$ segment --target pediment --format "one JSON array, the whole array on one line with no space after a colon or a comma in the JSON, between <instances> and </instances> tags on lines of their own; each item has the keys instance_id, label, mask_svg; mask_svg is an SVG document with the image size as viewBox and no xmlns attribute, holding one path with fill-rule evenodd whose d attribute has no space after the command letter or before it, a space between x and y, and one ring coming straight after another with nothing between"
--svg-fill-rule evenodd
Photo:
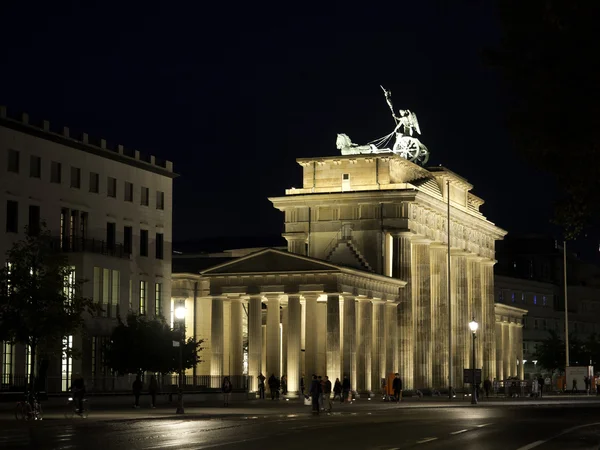
<instances>
[{"instance_id":1,"label":"pediment","mask_svg":"<svg viewBox=\"0 0 600 450\"><path fill-rule=\"evenodd\" d=\"M218 265L201 272L202 275L218 275L252 273L271 273L294 272L312 272L333 271L340 270L337 266L311 258L274 249L266 249L232 261Z\"/></svg>"}]
</instances>

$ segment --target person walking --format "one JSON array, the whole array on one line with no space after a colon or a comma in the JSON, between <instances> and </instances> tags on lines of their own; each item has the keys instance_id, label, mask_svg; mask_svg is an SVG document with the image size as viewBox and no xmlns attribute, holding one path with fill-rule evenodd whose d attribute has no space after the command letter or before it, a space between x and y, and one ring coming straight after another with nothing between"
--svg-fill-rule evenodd
<instances>
[{"instance_id":1,"label":"person walking","mask_svg":"<svg viewBox=\"0 0 600 450\"><path fill-rule=\"evenodd\" d=\"M398 404L401 400L402 394L402 387L403 389L402 381L399 375L399 373L396 373L393 381L392 388L394 392L394 396Z\"/></svg>"},{"instance_id":2,"label":"person walking","mask_svg":"<svg viewBox=\"0 0 600 450\"><path fill-rule=\"evenodd\" d=\"M265 399L265 380L266 378L261 372L258 377L259 399Z\"/></svg>"},{"instance_id":3,"label":"person walking","mask_svg":"<svg viewBox=\"0 0 600 450\"><path fill-rule=\"evenodd\" d=\"M342 395L341 402L346 402L344 401L349 400L350 391L351 387L349 379L347 375L344 375L342 383Z\"/></svg>"},{"instance_id":4,"label":"person walking","mask_svg":"<svg viewBox=\"0 0 600 450\"><path fill-rule=\"evenodd\" d=\"M275 400L278 382L273 372L272 374L268 380L269 389L270 389L271 400Z\"/></svg>"},{"instance_id":5,"label":"person walking","mask_svg":"<svg viewBox=\"0 0 600 450\"><path fill-rule=\"evenodd\" d=\"M135 380L132 385L132 389L134 396L135 401L134 406L135 409L139 408L139 401L143 386L140 375L138 373Z\"/></svg>"},{"instance_id":6,"label":"person walking","mask_svg":"<svg viewBox=\"0 0 600 450\"><path fill-rule=\"evenodd\" d=\"M340 381L339 378L336 378L333 389L334 396L333 399L335 402L336 397L339 398L340 402L343 402L342 391L342 386Z\"/></svg>"},{"instance_id":7,"label":"person walking","mask_svg":"<svg viewBox=\"0 0 600 450\"><path fill-rule=\"evenodd\" d=\"M486 397L487 398L489 398L489 394L492 387L492 383L490 379L488 377L484 382L484 389Z\"/></svg>"},{"instance_id":8,"label":"person walking","mask_svg":"<svg viewBox=\"0 0 600 450\"><path fill-rule=\"evenodd\" d=\"M327 412L331 412L332 408L331 396L332 390L332 384L328 376L325 376L325 379L323 385L324 387L323 392L324 402L323 400L324 406Z\"/></svg>"},{"instance_id":9,"label":"person walking","mask_svg":"<svg viewBox=\"0 0 600 450\"><path fill-rule=\"evenodd\" d=\"M287 382L287 378L284 374L281 378L281 391L282 395L287 395L288 393Z\"/></svg>"},{"instance_id":10,"label":"person walking","mask_svg":"<svg viewBox=\"0 0 600 450\"><path fill-rule=\"evenodd\" d=\"M572 382L572 393L576 393L578 392L577 383L577 379L574 378Z\"/></svg>"},{"instance_id":11,"label":"person walking","mask_svg":"<svg viewBox=\"0 0 600 450\"><path fill-rule=\"evenodd\" d=\"M543 392L545 381L544 383L544 378L540 375L538 379L539 395L540 398L544 397L543 396Z\"/></svg>"},{"instance_id":12,"label":"person walking","mask_svg":"<svg viewBox=\"0 0 600 450\"><path fill-rule=\"evenodd\" d=\"M318 376L313 374L311 384L309 390L309 395L311 396L312 404L312 413L318 415L320 411L319 399L320 399L322 391L320 382L317 377Z\"/></svg>"},{"instance_id":13,"label":"person walking","mask_svg":"<svg viewBox=\"0 0 600 450\"><path fill-rule=\"evenodd\" d=\"M300 382L300 389L302 396L305 396L305 390L304 373L301 377Z\"/></svg>"},{"instance_id":14,"label":"person walking","mask_svg":"<svg viewBox=\"0 0 600 450\"><path fill-rule=\"evenodd\" d=\"M232 384L228 376L225 376L223 380L222 387L223 396L224 400L224 406L228 408L229 404L230 395L232 391Z\"/></svg>"},{"instance_id":15,"label":"person walking","mask_svg":"<svg viewBox=\"0 0 600 450\"><path fill-rule=\"evenodd\" d=\"M320 410L324 410L324 404L323 402L324 398L323 394L324 390L324 381L321 375L318 376L318 381L320 385L319 405Z\"/></svg>"},{"instance_id":16,"label":"person walking","mask_svg":"<svg viewBox=\"0 0 600 450\"><path fill-rule=\"evenodd\" d=\"M151 397L151 408L155 409L156 405L156 398L158 390L158 383L155 375L152 375L149 384L149 393Z\"/></svg>"},{"instance_id":17,"label":"person walking","mask_svg":"<svg viewBox=\"0 0 600 450\"><path fill-rule=\"evenodd\" d=\"M539 385L538 383L538 379L534 377L533 381L532 382L532 397L534 397L534 398L538 396L538 389Z\"/></svg>"}]
</instances>

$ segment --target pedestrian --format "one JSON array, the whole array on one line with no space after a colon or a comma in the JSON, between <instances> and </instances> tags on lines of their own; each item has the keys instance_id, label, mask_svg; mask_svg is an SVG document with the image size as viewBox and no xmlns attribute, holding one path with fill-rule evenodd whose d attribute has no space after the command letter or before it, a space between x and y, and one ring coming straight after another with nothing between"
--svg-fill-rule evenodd
<instances>
[{"instance_id":1,"label":"pedestrian","mask_svg":"<svg viewBox=\"0 0 600 450\"><path fill-rule=\"evenodd\" d=\"M149 393L151 397L151 408L155 409L156 405L156 398L158 390L158 383L155 375L152 375L149 384Z\"/></svg>"},{"instance_id":2,"label":"pedestrian","mask_svg":"<svg viewBox=\"0 0 600 450\"><path fill-rule=\"evenodd\" d=\"M323 377L319 375L318 377L318 381L320 386L319 405L320 410L324 410L324 406L323 402L324 398L323 399L324 385L324 380L321 378Z\"/></svg>"},{"instance_id":3,"label":"pedestrian","mask_svg":"<svg viewBox=\"0 0 600 450\"><path fill-rule=\"evenodd\" d=\"M484 382L484 389L486 397L487 398L489 398L489 394L492 386L492 383L489 377Z\"/></svg>"},{"instance_id":4,"label":"pedestrian","mask_svg":"<svg viewBox=\"0 0 600 450\"><path fill-rule=\"evenodd\" d=\"M305 390L304 373L301 377L300 382L300 389L302 396L305 396Z\"/></svg>"},{"instance_id":5,"label":"pedestrian","mask_svg":"<svg viewBox=\"0 0 600 450\"><path fill-rule=\"evenodd\" d=\"M224 405L225 407L229 406L229 401L230 395L232 391L232 384L228 376L225 376L223 380L222 386L222 390L224 399Z\"/></svg>"},{"instance_id":6,"label":"pedestrian","mask_svg":"<svg viewBox=\"0 0 600 450\"><path fill-rule=\"evenodd\" d=\"M538 383L538 379L534 377L533 381L532 382L532 397L537 397L538 395L538 387L539 387Z\"/></svg>"},{"instance_id":7,"label":"pedestrian","mask_svg":"<svg viewBox=\"0 0 600 450\"><path fill-rule=\"evenodd\" d=\"M259 399L265 399L265 377L261 372L258 377Z\"/></svg>"},{"instance_id":8,"label":"pedestrian","mask_svg":"<svg viewBox=\"0 0 600 450\"><path fill-rule=\"evenodd\" d=\"M402 393L402 387L403 389L402 381L399 375L399 373L395 373L395 377L393 381L392 387L394 392L394 396L396 400L396 402L400 402L401 401Z\"/></svg>"},{"instance_id":9,"label":"pedestrian","mask_svg":"<svg viewBox=\"0 0 600 450\"><path fill-rule=\"evenodd\" d=\"M311 384L309 389L309 393L311 397L312 403L312 413L318 415L320 410L319 407L319 400L322 392L321 388L321 384L318 379L317 375L313 374Z\"/></svg>"},{"instance_id":10,"label":"pedestrian","mask_svg":"<svg viewBox=\"0 0 600 450\"><path fill-rule=\"evenodd\" d=\"M350 391L351 387L349 379L347 375L344 375L342 383L342 397L341 401L344 402L349 399Z\"/></svg>"},{"instance_id":11,"label":"pedestrian","mask_svg":"<svg viewBox=\"0 0 600 450\"><path fill-rule=\"evenodd\" d=\"M270 389L271 400L274 400L276 397L277 386L278 382L273 372L272 374L268 380L269 389Z\"/></svg>"},{"instance_id":12,"label":"pedestrian","mask_svg":"<svg viewBox=\"0 0 600 450\"><path fill-rule=\"evenodd\" d=\"M332 384L328 376L325 376L324 382L323 385L324 386L323 393L323 399L324 407L327 406L326 408L327 412L331 412L332 408L331 396L332 390Z\"/></svg>"},{"instance_id":13,"label":"pedestrian","mask_svg":"<svg viewBox=\"0 0 600 450\"><path fill-rule=\"evenodd\" d=\"M281 387L282 395L286 395L288 394L287 385L287 378L284 374L281 378Z\"/></svg>"},{"instance_id":14,"label":"pedestrian","mask_svg":"<svg viewBox=\"0 0 600 450\"><path fill-rule=\"evenodd\" d=\"M342 391L342 386L340 381L339 378L336 378L333 389L334 396L333 399L335 402L336 397L339 398L340 402L343 402Z\"/></svg>"},{"instance_id":15,"label":"pedestrian","mask_svg":"<svg viewBox=\"0 0 600 450\"><path fill-rule=\"evenodd\" d=\"M540 399L541 398L543 397L543 390L545 382L544 383L544 378L540 375L538 379L539 395Z\"/></svg>"},{"instance_id":16,"label":"pedestrian","mask_svg":"<svg viewBox=\"0 0 600 450\"><path fill-rule=\"evenodd\" d=\"M577 380L574 378L572 382L572 393L577 393L578 391L577 384Z\"/></svg>"},{"instance_id":17,"label":"pedestrian","mask_svg":"<svg viewBox=\"0 0 600 450\"><path fill-rule=\"evenodd\" d=\"M143 385L140 375L138 373L135 380L132 385L132 389L134 396L135 399L134 408L139 408L139 399L142 391Z\"/></svg>"}]
</instances>

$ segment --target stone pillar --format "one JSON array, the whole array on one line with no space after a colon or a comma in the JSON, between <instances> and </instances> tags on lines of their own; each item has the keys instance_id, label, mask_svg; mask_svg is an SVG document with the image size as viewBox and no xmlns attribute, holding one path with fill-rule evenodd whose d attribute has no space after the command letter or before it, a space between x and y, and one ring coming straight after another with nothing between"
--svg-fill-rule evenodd
<instances>
[{"instance_id":1,"label":"stone pillar","mask_svg":"<svg viewBox=\"0 0 600 450\"><path fill-rule=\"evenodd\" d=\"M249 301L248 334L248 374L251 378L251 391L258 391L258 377L262 369L262 298L259 296L252 296Z\"/></svg>"},{"instance_id":2,"label":"stone pillar","mask_svg":"<svg viewBox=\"0 0 600 450\"><path fill-rule=\"evenodd\" d=\"M383 373L386 378L389 373L395 373L398 371L397 362L397 353L396 349L397 339L397 302L387 302L385 305L384 334L386 342L386 351L385 364L383 369Z\"/></svg>"},{"instance_id":3,"label":"stone pillar","mask_svg":"<svg viewBox=\"0 0 600 450\"><path fill-rule=\"evenodd\" d=\"M344 296L343 303L343 315L344 319L343 324L343 376L348 376L350 381L352 390L356 390L357 375L356 372L357 365L356 358L357 349L356 334L356 299L352 296Z\"/></svg>"},{"instance_id":4,"label":"stone pillar","mask_svg":"<svg viewBox=\"0 0 600 450\"><path fill-rule=\"evenodd\" d=\"M497 377L496 364L496 328L494 298L494 274L493 270L494 262L490 260L485 260L480 264L481 272L481 291L483 315L485 319L483 323L483 376L492 378Z\"/></svg>"},{"instance_id":5,"label":"stone pillar","mask_svg":"<svg viewBox=\"0 0 600 450\"><path fill-rule=\"evenodd\" d=\"M466 253L453 251L451 255L451 260L452 268L451 272L452 280L451 284L453 309L452 314L454 344L453 355L453 377L455 387L464 388L463 377L463 369L471 366L471 332L468 325L471 319L468 315L467 263Z\"/></svg>"},{"instance_id":6,"label":"stone pillar","mask_svg":"<svg viewBox=\"0 0 600 450\"><path fill-rule=\"evenodd\" d=\"M496 353L496 377L498 381L504 380L504 369L503 346L503 331L502 322L499 320L495 322Z\"/></svg>"},{"instance_id":7,"label":"stone pillar","mask_svg":"<svg viewBox=\"0 0 600 450\"><path fill-rule=\"evenodd\" d=\"M267 294L267 316L266 339L266 362L267 367L265 376L268 378L274 373L276 377L280 377L280 354L281 350L280 343L280 298L279 294Z\"/></svg>"},{"instance_id":8,"label":"stone pillar","mask_svg":"<svg viewBox=\"0 0 600 450\"><path fill-rule=\"evenodd\" d=\"M298 295L290 295L288 298L288 321L287 354L287 371L288 389L290 394L297 394L300 390L300 363L301 349L300 345L301 337L301 310L300 299Z\"/></svg>"},{"instance_id":9,"label":"stone pillar","mask_svg":"<svg viewBox=\"0 0 600 450\"><path fill-rule=\"evenodd\" d=\"M448 342L449 330L448 317L447 268L447 246L439 244L435 245L431 244L430 249L431 288L432 330L432 371L432 386L437 389L443 388L447 388L449 384L449 366L448 359L449 353Z\"/></svg>"},{"instance_id":10,"label":"stone pillar","mask_svg":"<svg viewBox=\"0 0 600 450\"><path fill-rule=\"evenodd\" d=\"M372 329L372 305L370 299L362 298L358 298L358 305L359 309L358 318L358 329L357 334L358 342L357 365L357 391L370 394L371 388L371 359Z\"/></svg>"},{"instance_id":11,"label":"stone pillar","mask_svg":"<svg viewBox=\"0 0 600 450\"><path fill-rule=\"evenodd\" d=\"M327 375L326 349L327 333L327 301L322 299L317 301L317 320L316 324L317 340L317 374L322 376Z\"/></svg>"},{"instance_id":12,"label":"stone pillar","mask_svg":"<svg viewBox=\"0 0 600 450\"><path fill-rule=\"evenodd\" d=\"M411 273L412 258L411 245L411 233L402 233L397 235L393 236L393 251L394 257L392 263L392 271L394 278L398 278L407 282L406 286L400 290L400 299L397 312L398 316L398 365L400 376L403 381L403 386L405 390L413 389L414 385L414 352L415 340L414 335L413 312L412 280Z\"/></svg>"},{"instance_id":13,"label":"stone pillar","mask_svg":"<svg viewBox=\"0 0 600 450\"><path fill-rule=\"evenodd\" d=\"M413 263L412 274L412 291L414 311L413 311L415 335L415 359L414 387L418 389L428 388L432 388L432 333L430 285L430 252L428 243L418 242L413 241L412 246Z\"/></svg>"},{"instance_id":14,"label":"stone pillar","mask_svg":"<svg viewBox=\"0 0 600 450\"><path fill-rule=\"evenodd\" d=\"M481 286L481 258L477 257L469 257L467 260L468 284L468 297L470 308L470 312L469 317L474 318L478 323L479 327L477 332L476 347L476 368L483 369L483 363L485 336L486 317L484 313Z\"/></svg>"},{"instance_id":15,"label":"stone pillar","mask_svg":"<svg viewBox=\"0 0 600 450\"><path fill-rule=\"evenodd\" d=\"M314 293L304 294L306 311L305 318L305 365L306 369L305 376L305 387L308 389L309 384L313 374L316 374L317 370L317 302L318 294Z\"/></svg>"},{"instance_id":16,"label":"stone pillar","mask_svg":"<svg viewBox=\"0 0 600 450\"><path fill-rule=\"evenodd\" d=\"M327 367L326 374L330 379L330 381L335 382L335 379L341 377L340 331L340 300L339 295L327 294L327 318L326 316L327 325L326 356L326 363Z\"/></svg>"},{"instance_id":17,"label":"stone pillar","mask_svg":"<svg viewBox=\"0 0 600 450\"><path fill-rule=\"evenodd\" d=\"M374 392L379 393L381 386L381 378L385 378L386 345L386 341L384 333L384 322L385 301L375 298L372 302L372 323L371 378L371 387Z\"/></svg>"},{"instance_id":18,"label":"stone pillar","mask_svg":"<svg viewBox=\"0 0 600 450\"><path fill-rule=\"evenodd\" d=\"M289 318L288 303L286 303L281 306L281 327L282 331L281 336L281 374L287 376L287 355L289 327Z\"/></svg>"},{"instance_id":19,"label":"stone pillar","mask_svg":"<svg viewBox=\"0 0 600 450\"><path fill-rule=\"evenodd\" d=\"M211 374L212 378L211 387L220 387L223 374L224 350L224 334L223 311L223 306L224 298L220 297L212 297L212 304L211 329Z\"/></svg>"},{"instance_id":20,"label":"stone pillar","mask_svg":"<svg viewBox=\"0 0 600 450\"><path fill-rule=\"evenodd\" d=\"M518 361L518 371L517 375L521 381L524 379L524 374L523 351L523 331L522 320L520 320L518 324L515 325L515 345L516 357Z\"/></svg>"},{"instance_id":21,"label":"stone pillar","mask_svg":"<svg viewBox=\"0 0 600 450\"><path fill-rule=\"evenodd\" d=\"M237 377L243 375L243 313L242 300L238 298L231 299L231 313L230 336L230 374Z\"/></svg>"},{"instance_id":22,"label":"stone pillar","mask_svg":"<svg viewBox=\"0 0 600 450\"><path fill-rule=\"evenodd\" d=\"M511 365L511 352L510 329L510 325L508 321L506 322L502 322L502 336L503 338L502 349L503 358L504 376L505 379L512 376Z\"/></svg>"}]
</instances>

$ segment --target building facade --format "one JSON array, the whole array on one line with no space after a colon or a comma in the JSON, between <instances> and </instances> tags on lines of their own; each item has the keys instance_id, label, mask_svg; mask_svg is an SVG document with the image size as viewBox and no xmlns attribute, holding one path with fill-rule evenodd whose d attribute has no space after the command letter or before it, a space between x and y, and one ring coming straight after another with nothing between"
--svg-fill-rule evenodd
<instances>
[{"instance_id":1,"label":"building facade","mask_svg":"<svg viewBox=\"0 0 600 450\"><path fill-rule=\"evenodd\" d=\"M65 336L65 344L80 352L81 359L55 358L49 362L48 387L50 391L65 390L73 373L80 372L88 381L88 386L101 389L109 374L103 364L102 349L120 315L124 317L130 311L151 315L163 314L164 302L171 297L172 183L174 176L172 163L145 156L119 146L112 148L102 139L94 141L86 134L74 137L67 128L53 130L48 122L32 123L27 115L12 118L4 108L0 108L0 218L3 228L0 232L0 253L4 255L14 242L25 237L25 226L33 227L44 221L57 242L57 248L67 253L77 278L87 280L83 287L83 294L103 306L102 316L86 320L85 333L75 336ZM3 388L9 388L29 374L28 352L24 346L3 343L0 372Z\"/></svg>"},{"instance_id":2,"label":"building facade","mask_svg":"<svg viewBox=\"0 0 600 450\"><path fill-rule=\"evenodd\" d=\"M382 378L399 371L406 389L444 389L452 376L453 387L463 388L463 369L471 367L471 333L468 324L474 318L479 324L475 366L482 368L484 377L501 378L518 373L518 362L522 359L521 328L524 309L494 305L494 243L507 233L486 219L479 209L483 201L470 192L473 185L444 167L423 168L393 153L302 159L297 160L303 171L303 187L287 189L285 196L269 199L284 215L288 254L275 250L265 250L207 269L174 274L172 308L185 304L187 329L197 337L206 339L206 362L193 370L196 375L237 375L241 369L255 380L260 373L288 376L290 392L299 391L299 374L325 373L332 379L349 375L353 389L363 392L378 392ZM242 352L244 332L248 336L247 356ZM246 330L240 318L241 310L248 312ZM450 242L450 287L448 283L448 238ZM497 330L501 329L502 340L498 341ZM504 321L511 326L497 325Z\"/></svg>"}]
</instances>

